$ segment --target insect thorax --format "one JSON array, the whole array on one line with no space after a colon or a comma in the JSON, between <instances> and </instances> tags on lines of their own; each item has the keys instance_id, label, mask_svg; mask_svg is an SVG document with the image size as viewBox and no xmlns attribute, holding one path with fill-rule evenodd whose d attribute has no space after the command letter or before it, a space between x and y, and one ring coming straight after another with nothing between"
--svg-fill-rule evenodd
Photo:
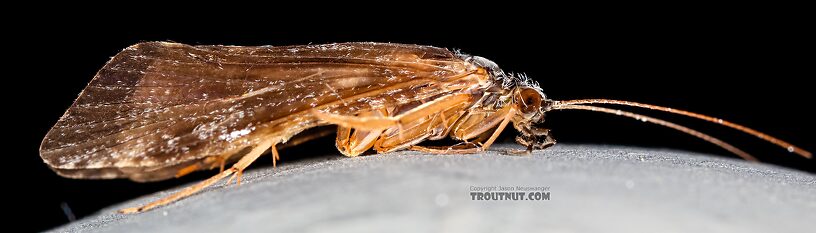
<instances>
[{"instance_id":1,"label":"insect thorax","mask_svg":"<svg viewBox=\"0 0 816 233\"><path fill-rule=\"evenodd\" d=\"M528 88L536 90L540 94L542 99L547 99L537 82L529 78L524 73L511 73L505 72L494 62L484 57L468 55L458 52L458 56L468 62L486 70L492 79L493 83L490 87L485 90L483 96L476 106L488 110L496 110L501 108L507 104L511 104L513 100L513 96L520 88Z\"/></svg>"}]
</instances>

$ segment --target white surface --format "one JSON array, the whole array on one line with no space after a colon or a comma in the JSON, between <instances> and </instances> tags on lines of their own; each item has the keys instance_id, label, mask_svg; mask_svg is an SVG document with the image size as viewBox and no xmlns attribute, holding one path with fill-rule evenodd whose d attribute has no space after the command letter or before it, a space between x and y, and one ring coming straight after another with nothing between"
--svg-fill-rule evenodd
<instances>
[{"instance_id":1,"label":"white surface","mask_svg":"<svg viewBox=\"0 0 816 233\"><path fill-rule=\"evenodd\" d=\"M816 225L816 175L764 164L754 164L740 160L675 151L622 147L560 144L527 156L511 156L498 153L501 145L486 153L474 155L426 155L414 152L404 152L349 158L338 155L288 163L275 169L262 165L255 165L245 174L241 186L223 187L222 183L176 203L141 214L123 215L114 212L119 208L132 206L167 195L176 189L141 198L102 210L95 215L53 230L56 231L143 232L472 232L521 232L534 231L557 232L812 232ZM550 201L471 201L470 186L493 186L550 186Z\"/></svg>"}]
</instances>

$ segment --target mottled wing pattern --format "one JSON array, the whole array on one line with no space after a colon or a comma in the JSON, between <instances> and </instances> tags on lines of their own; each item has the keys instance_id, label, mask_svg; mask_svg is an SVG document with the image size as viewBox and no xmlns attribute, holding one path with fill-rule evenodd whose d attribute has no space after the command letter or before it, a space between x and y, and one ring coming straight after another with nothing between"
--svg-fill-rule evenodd
<instances>
[{"instance_id":1,"label":"mottled wing pattern","mask_svg":"<svg viewBox=\"0 0 816 233\"><path fill-rule=\"evenodd\" d=\"M347 113L379 107L390 102L406 102L418 97L435 95L458 88L448 81L472 74L476 68L447 50L428 46L376 43L350 43L278 47L198 46L161 42L146 42L129 47L115 56L100 70L74 103L46 136L40 148L41 157L49 166L63 176L78 178L127 178L144 181L170 178L176 169L204 158L233 152L253 145L262 137L277 137L283 142L296 133L319 124L307 115L309 109L318 108Z\"/></svg>"}]
</instances>

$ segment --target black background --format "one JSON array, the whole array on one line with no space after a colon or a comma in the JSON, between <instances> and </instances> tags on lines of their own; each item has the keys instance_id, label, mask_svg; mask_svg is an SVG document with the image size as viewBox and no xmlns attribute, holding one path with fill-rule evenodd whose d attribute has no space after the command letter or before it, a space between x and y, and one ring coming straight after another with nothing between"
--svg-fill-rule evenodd
<instances>
[{"instance_id":1,"label":"black background","mask_svg":"<svg viewBox=\"0 0 816 233\"><path fill-rule=\"evenodd\" d=\"M58 120L99 68L112 56L127 46L144 41L172 41L191 44L278 45L358 41L413 43L460 49L464 52L489 58L507 71L524 72L539 82L547 95L552 99L607 98L637 101L686 109L727 119L779 137L811 151L816 150L813 140L812 85L807 84L813 77L813 41L799 19L773 16L708 17L680 14L669 17L651 16L636 17L618 16L589 18L579 15L556 17L530 15L528 18L505 22L478 18L444 19L394 23L389 21L328 19L316 24L294 24L289 21L258 18L244 21L203 21L192 18L151 22L122 22L108 18L83 21L73 21L58 17L35 26L20 26L15 34L20 42L8 44L7 48L21 53L10 56L20 62L7 64L6 70L14 72L4 78L15 82L6 87L6 100L12 104L13 124L6 130L15 137L8 146L10 189L24 197L12 200L11 206L20 205L16 217L23 219L39 219L33 230L48 229L68 221L60 205L66 205L79 217L91 214L103 207L139 196L207 177L212 173L195 174L181 179L144 184L121 180L73 180L56 176L39 158L38 147L47 130ZM596 143L687 150L735 158L732 154L693 137L649 124L605 114L585 112L555 112L548 115L548 123L559 143ZM669 115L651 114L710 133L753 154L763 161L814 173L814 162L796 156L762 141L716 125ZM321 140L311 144L324 148L333 148L332 140ZM270 161L262 159L257 166L267 166ZM352 25L350 21L367 22ZM298 153L282 151L283 155Z\"/></svg>"}]
</instances>

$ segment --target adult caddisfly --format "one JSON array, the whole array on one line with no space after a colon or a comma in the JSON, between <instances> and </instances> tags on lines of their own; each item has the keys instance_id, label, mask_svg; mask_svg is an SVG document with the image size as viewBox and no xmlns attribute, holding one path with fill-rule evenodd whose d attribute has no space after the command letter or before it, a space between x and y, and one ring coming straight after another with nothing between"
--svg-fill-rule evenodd
<instances>
[{"instance_id":1,"label":"adult caddisfly","mask_svg":"<svg viewBox=\"0 0 816 233\"><path fill-rule=\"evenodd\" d=\"M199 46L160 42L147 42L128 47L111 59L96 75L73 104L45 137L40 148L41 157L53 170L65 177L95 179L126 178L137 181L153 181L177 177L194 171L221 167L221 172L213 177L179 192L141 207L121 210L127 213L144 211L188 196L230 175L240 181L241 172L268 149L278 159L277 146L288 141L300 141L318 136L301 132L322 125L338 125L336 146L346 156L356 156L372 148L381 153L404 149L441 153L472 153L488 149L509 123L521 133L515 140L529 150L545 148L555 143L546 129L540 127L546 111L571 109L610 113L658 124L687 133L724 148L748 160L755 160L752 156L727 143L697 131L669 122L625 111L595 106L599 104L625 105L679 114L721 124L758 137L805 157L812 157L809 152L778 139L737 124L692 112L626 101L598 99L559 101L547 99L538 84L522 76L505 73L494 63L486 59L428 46L380 43L349 43L277 47ZM463 142L447 147L420 146L420 142L449 137ZM225 169L223 165L233 163L232 167Z\"/></svg>"}]
</instances>

